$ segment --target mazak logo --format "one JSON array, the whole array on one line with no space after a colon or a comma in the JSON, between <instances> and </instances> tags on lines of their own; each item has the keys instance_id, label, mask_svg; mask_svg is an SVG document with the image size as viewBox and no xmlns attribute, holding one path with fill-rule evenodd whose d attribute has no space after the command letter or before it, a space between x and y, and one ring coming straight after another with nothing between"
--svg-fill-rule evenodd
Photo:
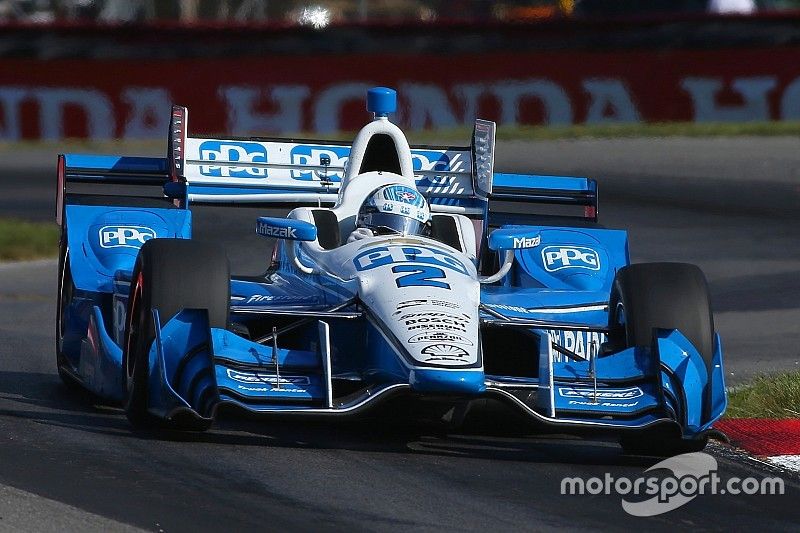
<instances>
[{"instance_id":1,"label":"mazak logo","mask_svg":"<svg viewBox=\"0 0 800 533\"><path fill-rule=\"evenodd\" d=\"M148 240L156 237L156 233L152 228L141 226L104 226L99 231L99 239L101 248L115 248L120 247L139 248Z\"/></svg>"},{"instance_id":2,"label":"mazak logo","mask_svg":"<svg viewBox=\"0 0 800 533\"><path fill-rule=\"evenodd\" d=\"M349 148L341 147L306 145L297 145L289 152L292 165L318 168L305 169L291 169L291 178L296 180L309 181L325 178L330 181L335 182L341 181L343 170L346 166L349 155ZM328 165L323 165L323 161L329 161ZM327 175L324 167L328 166Z\"/></svg>"},{"instance_id":3,"label":"mazak logo","mask_svg":"<svg viewBox=\"0 0 800 533\"><path fill-rule=\"evenodd\" d=\"M641 397L644 393L639 387L635 387L622 389L596 389L585 387L572 387L568 388L562 386L559 390L559 396L567 398L594 398L596 393L597 400L627 400Z\"/></svg>"},{"instance_id":4,"label":"mazak logo","mask_svg":"<svg viewBox=\"0 0 800 533\"><path fill-rule=\"evenodd\" d=\"M203 163L199 168L200 175L214 177L249 178L267 178L267 168L258 166L247 166L252 163L267 164L267 152L265 147L258 143L248 142L204 141L199 148L200 158ZM212 162L219 162L215 166Z\"/></svg>"},{"instance_id":5,"label":"mazak logo","mask_svg":"<svg viewBox=\"0 0 800 533\"><path fill-rule=\"evenodd\" d=\"M600 270L600 259L598 253L592 248L576 246L548 246L543 248L541 252L545 271L552 272L568 268L576 268L592 270Z\"/></svg>"},{"instance_id":6,"label":"mazak logo","mask_svg":"<svg viewBox=\"0 0 800 533\"><path fill-rule=\"evenodd\" d=\"M271 237L280 238L297 239L296 228L271 226L266 224L261 223L258 224L256 232L261 235Z\"/></svg>"},{"instance_id":7,"label":"mazak logo","mask_svg":"<svg viewBox=\"0 0 800 533\"><path fill-rule=\"evenodd\" d=\"M519 238L513 237L513 249L524 249L538 247L541 241L541 238L538 234L537 236L530 238L523 237Z\"/></svg>"}]
</instances>

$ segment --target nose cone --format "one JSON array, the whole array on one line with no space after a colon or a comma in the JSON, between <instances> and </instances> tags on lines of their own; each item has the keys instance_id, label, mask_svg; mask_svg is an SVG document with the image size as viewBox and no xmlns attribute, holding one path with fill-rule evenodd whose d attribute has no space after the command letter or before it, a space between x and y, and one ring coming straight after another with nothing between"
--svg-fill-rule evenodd
<instances>
[{"instance_id":1,"label":"nose cone","mask_svg":"<svg viewBox=\"0 0 800 533\"><path fill-rule=\"evenodd\" d=\"M417 392L431 393L464 394L471 395L485 392L485 376L482 369L458 370L422 369L418 368L411 371L409 378L412 389Z\"/></svg>"}]
</instances>

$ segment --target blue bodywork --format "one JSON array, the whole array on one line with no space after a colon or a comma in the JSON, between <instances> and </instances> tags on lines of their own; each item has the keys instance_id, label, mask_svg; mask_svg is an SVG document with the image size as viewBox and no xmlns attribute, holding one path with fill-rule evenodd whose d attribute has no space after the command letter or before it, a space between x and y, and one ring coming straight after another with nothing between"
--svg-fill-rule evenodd
<instances>
[{"instance_id":1,"label":"blue bodywork","mask_svg":"<svg viewBox=\"0 0 800 533\"><path fill-rule=\"evenodd\" d=\"M171 317L153 316L157 336L149 350L148 397L150 414L167 419L185 417L209 421L222 404L232 404L251 412L326 415L357 414L393 396L444 398L452 402L491 397L505 402L537 421L566 428L609 430L639 430L663 424L674 424L687 440L703 435L723 413L726 403L720 339L716 335L711 366L679 330L656 330L652 346L627 348L611 353L602 352L608 329L608 301L616 271L630 263L626 231L603 229L593 224L555 226L536 223L541 217L486 210L484 224L488 248L513 255L512 267L497 281L480 288L481 364L476 368L448 370L411 365L382 329L380 319L359 306L356 286L297 269L284 246L279 248L276 265L262 280L231 279L231 328L211 328L205 309L186 309ZM123 399L125 383L122 360L126 324L125 316L134 264L143 242L159 238L191 239L192 216L185 186L171 179L166 159L67 155L60 160L59 185L62 193L58 208L63 230L62 253L74 288L59 317L63 340L61 370L97 395L116 401ZM491 202L572 202L586 209L584 219L596 219L597 184L590 179L495 173ZM67 194L67 182L139 184L161 187L165 196L145 205L126 205L126 198L105 205L83 195ZM262 217L256 230L266 236L307 242L317 238L316 227L303 222ZM486 340L499 338L512 334L526 372L502 373L504 355ZM269 338L270 327L293 326L290 345ZM468 197L463 205L487 205L487 201ZM434 338L447 339L447 333L428 332Z\"/></svg>"}]
</instances>

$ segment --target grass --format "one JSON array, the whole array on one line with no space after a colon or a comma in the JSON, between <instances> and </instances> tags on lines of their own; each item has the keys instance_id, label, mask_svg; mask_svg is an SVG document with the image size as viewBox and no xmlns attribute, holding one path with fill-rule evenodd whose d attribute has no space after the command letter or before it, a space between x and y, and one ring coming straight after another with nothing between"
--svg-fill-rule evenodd
<instances>
[{"instance_id":1,"label":"grass","mask_svg":"<svg viewBox=\"0 0 800 533\"><path fill-rule=\"evenodd\" d=\"M729 395L729 401L725 417L734 418L752 417L757 418L800 418L800 370L789 373L772 376L761 376L747 386L735 389Z\"/></svg>"},{"instance_id":2,"label":"grass","mask_svg":"<svg viewBox=\"0 0 800 533\"><path fill-rule=\"evenodd\" d=\"M660 123L607 124L588 125L584 124L564 126L535 126L497 127L497 140L550 140L596 138L678 137L724 137L747 136L793 136L800 135L800 121L785 121L781 122L704 123L682 122ZM471 135L471 128L462 127L435 131L411 132L408 136L412 143L469 139Z\"/></svg>"},{"instance_id":3,"label":"grass","mask_svg":"<svg viewBox=\"0 0 800 533\"><path fill-rule=\"evenodd\" d=\"M707 123L687 122L577 125L557 126L498 126L497 140L527 140L600 139L651 137L725 137L748 136L800 136L800 121L768 121L763 122ZM0 153L28 149L33 150L50 149L54 152L84 152L107 153L133 152L160 155L166 151L166 139L93 141L80 139L67 139L63 141L22 141L11 143L0 142ZM461 126L452 128L420 131L406 131L411 144L442 143L468 144L472 131L471 127ZM349 141L353 139L355 132L338 132L329 134L301 133L280 135L280 137L300 139L323 139Z\"/></svg>"},{"instance_id":4,"label":"grass","mask_svg":"<svg viewBox=\"0 0 800 533\"><path fill-rule=\"evenodd\" d=\"M12 219L0 218L0 261L17 260L25 260L52 257L56 256L58 251L59 229L53 222L29 222Z\"/></svg>"}]
</instances>

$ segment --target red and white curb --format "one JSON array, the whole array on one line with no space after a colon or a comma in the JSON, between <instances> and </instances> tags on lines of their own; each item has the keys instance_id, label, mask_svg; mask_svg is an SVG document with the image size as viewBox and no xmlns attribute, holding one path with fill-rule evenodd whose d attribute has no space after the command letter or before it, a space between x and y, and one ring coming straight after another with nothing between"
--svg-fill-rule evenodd
<instances>
[{"instance_id":1,"label":"red and white curb","mask_svg":"<svg viewBox=\"0 0 800 533\"><path fill-rule=\"evenodd\" d=\"M800 473L800 419L771 419L743 418L741 419L723 419L713 426L727 435L733 445L744 450L750 454L776 466Z\"/></svg>"}]
</instances>

